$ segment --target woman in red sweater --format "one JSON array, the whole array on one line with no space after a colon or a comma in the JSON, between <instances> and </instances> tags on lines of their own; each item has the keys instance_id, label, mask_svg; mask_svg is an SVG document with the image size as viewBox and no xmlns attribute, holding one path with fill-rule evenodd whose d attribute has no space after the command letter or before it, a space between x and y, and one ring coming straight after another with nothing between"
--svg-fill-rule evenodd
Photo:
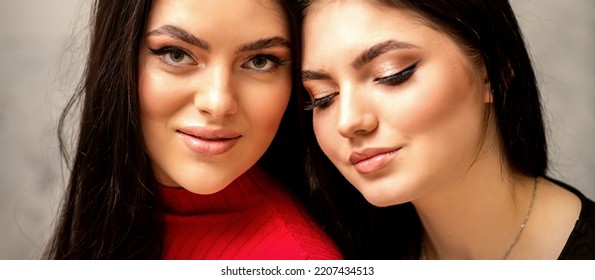
<instances>
[{"instance_id":1,"label":"woman in red sweater","mask_svg":"<svg viewBox=\"0 0 595 280\"><path fill-rule=\"evenodd\" d=\"M71 111L78 102L82 102L81 121L71 174L56 232L48 249L48 257L56 259L128 259L132 258L201 259L336 259L342 256L333 242L310 216L300 200L306 196L300 140L298 106L301 102L299 95L293 92L299 67L299 39L293 14L294 5L288 1L199 1L191 0L169 1L98 1L93 4L89 57L81 86L64 111L60 124L62 151L68 161L64 128Z\"/></svg>"}]
</instances>

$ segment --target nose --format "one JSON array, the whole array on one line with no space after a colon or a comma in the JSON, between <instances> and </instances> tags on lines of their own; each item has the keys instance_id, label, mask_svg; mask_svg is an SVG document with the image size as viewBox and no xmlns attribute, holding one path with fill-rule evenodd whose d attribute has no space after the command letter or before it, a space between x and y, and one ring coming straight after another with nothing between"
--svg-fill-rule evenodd
<instances>
[{"instance_id":1,"label":"nose","mask_svg":"<svg viewBox=\"0 0 595 280\"><path fill-rule=\"evenodd\" d=\"M353 138L366 135L376 130L379 124L378 119L373 109L373 104L369 104L369 101L365 97L352 91L346 90L340 93L339 106L338 127L338 131L344 138Z\"/></svg>"},{"instance_id":2,"label":"nose","mask_svg":"<svg viewBox=\"0 0 595 280\"><path fill-rule=\"evenodd\" d=\"M200 90L196 92L194 100L194 105L200 113L214 119L221 119L226 118L237 113L238 107L238 101L234 91L234 85L231 71L224 68L213 69L210 75L205 75L205 79L201 80L202 85L199 86Z\"/></svg>"}]
</instances>

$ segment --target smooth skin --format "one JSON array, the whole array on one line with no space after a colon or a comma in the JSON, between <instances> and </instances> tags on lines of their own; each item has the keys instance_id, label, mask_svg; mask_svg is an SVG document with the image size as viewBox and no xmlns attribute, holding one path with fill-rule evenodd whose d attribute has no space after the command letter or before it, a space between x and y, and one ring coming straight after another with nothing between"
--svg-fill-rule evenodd
<instances>
[{"instance_id":1,"label":"smooth skin","mask_svg":"<svg viewBox=\"0 0 595 280\"><path fill-rule=\"evenodd\" d=\"M278 1L260 1L244 0L224 1L190 0L164 1L157 0L149 15L145 39L141 47L139 73L140 101L142 126L147 149L158 182L164 186L181 187L198 194L211 194L221 190L255 164L265 152L275 135L291 94L291 50L289 46L290 35L286 17Z\"/></svg>"},{"instance_id":2,"label":"smooth skin","mask_svg":"<svg viewBox=\"0 0 595 280\"><path fill-rule=\"evenodd\" d=\"M420 16L412 12L359 1L318 1L309 8L304 23L303 83L314 103L313 124L317 139L323 151L351 183L374 205L385 206L413 202L424 227L423 248L426 259L502 259L518 232L531 201L535 179L511 171L503 160L493 119L489 114L491 92L484 66L472 60L451 37L426 23ZM561 251L580 212L580 202L577 197L543 178L538 178L539 187L530 221L508 258L555 259Z\"/></svg>"}]
</instances>

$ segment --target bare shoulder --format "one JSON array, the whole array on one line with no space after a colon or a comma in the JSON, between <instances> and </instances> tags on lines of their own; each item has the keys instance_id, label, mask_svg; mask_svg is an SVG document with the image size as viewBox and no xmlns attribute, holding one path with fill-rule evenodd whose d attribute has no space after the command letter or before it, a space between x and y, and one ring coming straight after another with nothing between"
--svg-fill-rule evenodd
<instances>
[{"instance_id":1,"label":"bare shoulder","mask_svg":"<svg viewBox=\"0 0 595 280\"><path fill-rule=\"evenodd\" d=\"M539 179L540 194L544 205L551 215L558 216L565 220L567 219L574 224L574 223L579 217L581 209L581 201L579 197L569 190L564 187L544 178Z\"/></svg>"},{"instance_id":2,"label":"bare shoulder","mask_svg":"<svg viewBox=\"0 0 595 280\"><path fill-rule=\"evenodd\" d=\"M534 208L534 212L531 218L532 225L528 225L534 241L532 250L535 254L530 258L537 259L557 259L566 244L569 237L573 230L581 212L581 201L579 197L562 186L544 178L539 178L538 183L538 189Z\"/></svg>"}]
</instances>

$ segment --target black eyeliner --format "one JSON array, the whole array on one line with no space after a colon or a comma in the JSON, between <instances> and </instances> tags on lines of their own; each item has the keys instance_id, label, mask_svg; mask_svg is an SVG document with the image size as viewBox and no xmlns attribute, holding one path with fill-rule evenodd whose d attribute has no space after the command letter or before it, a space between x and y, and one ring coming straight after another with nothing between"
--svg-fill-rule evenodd
<instances>
[{"instance_id":1,"label":"black eyeliner","mask_svg":"<svg viewBox=\"0 0 595 280\"><path fill-rule=\"evenodd\" d=\"M279 58L279 57L272 55L266 55L262 54L260 55L256 55L252 57L252 59L258 57L263 57L274 63L278 65L284 65L288 64L288 60L284 60Z\"/></svg>"},{"instance_id":2,"label":"black eyeliner","mask_svg":"<svg viewBox=\"0 0 595 280\"><path fill-rule=\"evenodd\" d=\"M249 57L242 65L244 65L257 58L263 58L274 64L271 69L264 70L260 70L252 69L261 72L272 72L279 67L288 64L288 60L284 60L274 55L266 54L256 54L254 55Z\"/></svg>"},{"instance_id":3,"label":"black eyeliner","mask_svg":"<svg viewBox=\"0 0 595 280\"><path fill-rule=\"evenodd\" d=\"M179 65L174 62L175 63L168 62L165 56L169 54L179 53L192 60L193 60L192 66L193 65L197 65L195 58L191 54L187 49L181 47L173 46L167 46L157 49L155 49L148 47L149 51L154 55L159 57L160 61L170 67L177 69L188 66L189 65Z\"/></svg>"},{"instance_id":4,"label":"black eyeliner","mask_svg":"<svg viewBox=\"0 0 595 280\"><path fill-rule=\"evenodd\" d=\"M183 48L170 46L165 46L167 47L164 47L157 49L148 48L152 54L157 55L162 55L170 53L177 51L184 53L184 55L189 56L187 57L192 57L187 50Z\"/></svg>"},{"instance_id":5,"label":"black eyeliner","mask_svg":"<svg viewBox=\"0 0 595 280\"><path fill-rule=\"evenodd\" d=\"M339 94L338 92L334 92L323 97L314 99L313 101L308 104L304 105L304 110L308 110L306 111L312 110L317 107L324 108L330 105L333 101L335 96Z\"/></svg>"},{"instance_id":6,"label":"black eyeliner","mask_svg":"<svg viewBox=\"0 0 595 280\"><path fill-rule=\"evenodd\" d=\"M247 61L247 62L260 57L264 58L275 64L279 66L288 64L288 60L283 60L276 56L267 54L258 54L251 56Z\"/></svg>"},{"instance_id":7,"label":"black eyeliner","mask_svg":"<svg viewBox=\"0 0 595 280\"><path fill-rule=\"evenodd\" d=\"M421 60L420 60L403 70L395 74L380 78L378 78L374 79L374 82L387 85L392 86L398 85L404 82L412 76Z\"/></svg>"}]
</instances>

